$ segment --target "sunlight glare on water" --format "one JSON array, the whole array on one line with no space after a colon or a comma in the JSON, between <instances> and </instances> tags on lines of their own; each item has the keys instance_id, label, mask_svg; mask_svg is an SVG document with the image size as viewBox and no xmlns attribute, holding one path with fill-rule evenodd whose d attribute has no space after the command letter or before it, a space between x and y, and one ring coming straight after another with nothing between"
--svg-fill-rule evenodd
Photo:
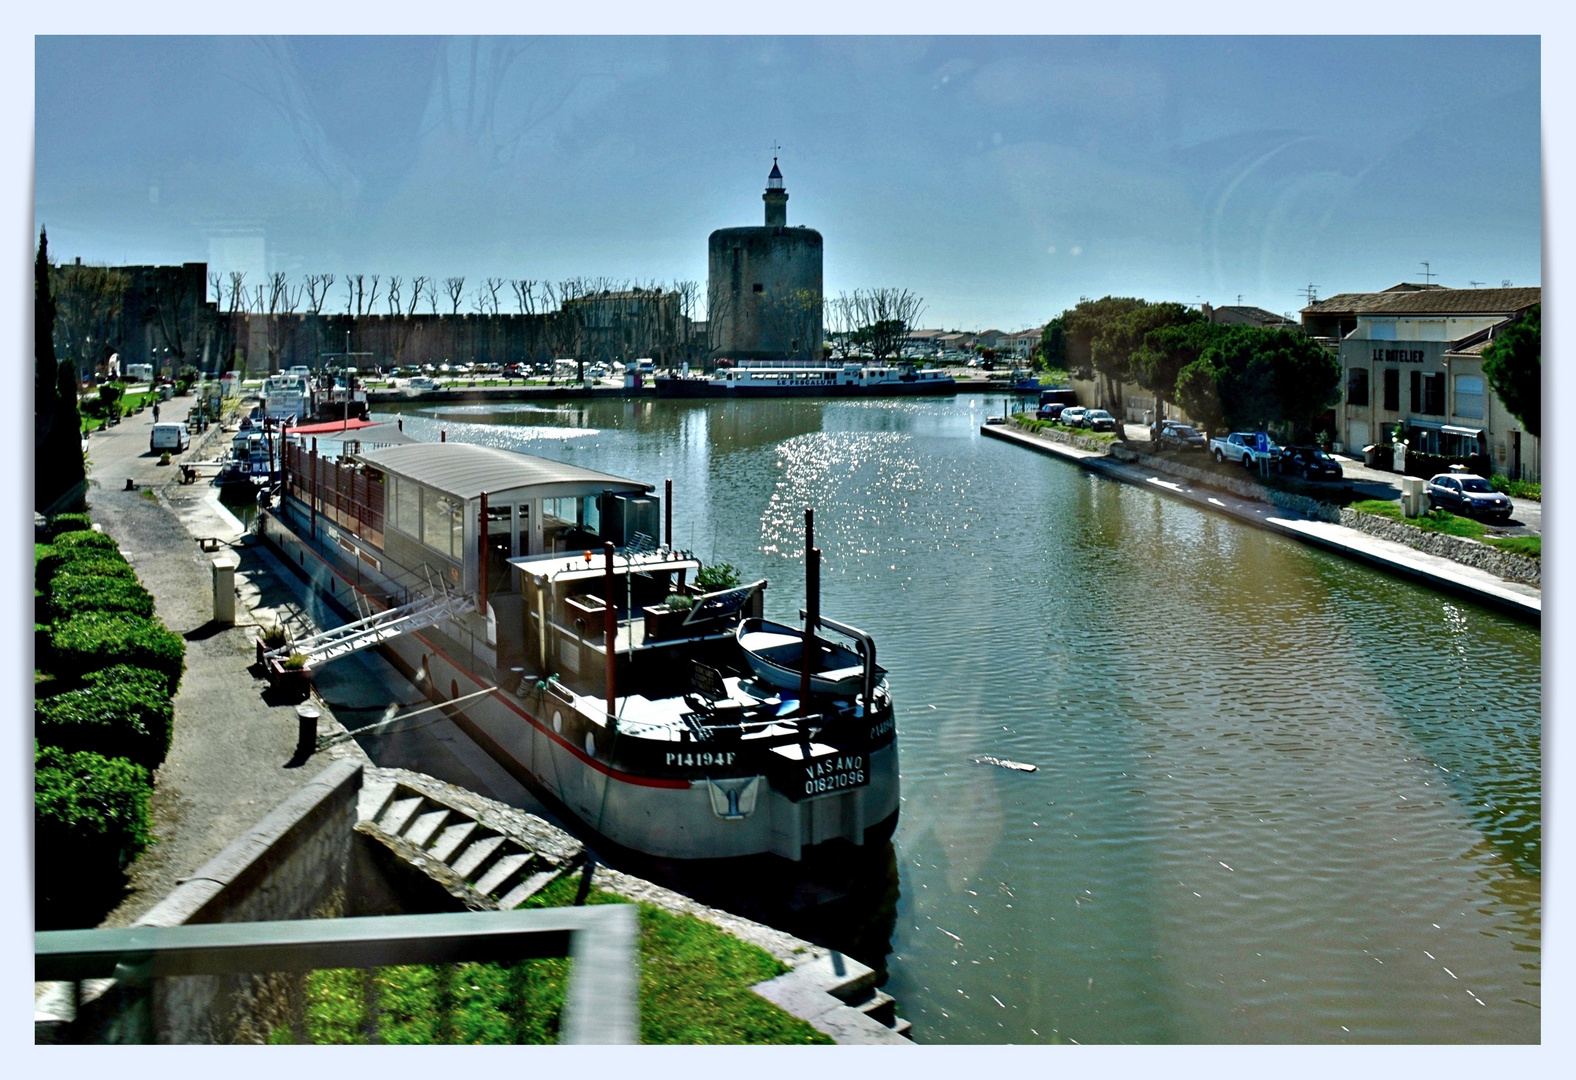
<instances>
[{"instance_id":1,"label":"sunlight glare on water","mask_svg":"<svg viewBox=\"0 0 1576 1080\"><path fill-rule=\"evenodd\" d=\"M1537 629L1223 518L978 435L996 400L961 395L955 400L723 402L604 401L405 416L408 433L511 447L654 483L675 479L675 543L769 581L767 616L790 619L802 600L803 507L815 506L825 613L873 633L897 701L904 801L896 836L897 898L889 937L857 958L881 968L919 1042L1527 1042L1539 1039L1541 904L1541 639ZM1031 774L973 763L980 754L1038 765Z\"/></svg>"}]
</instances>

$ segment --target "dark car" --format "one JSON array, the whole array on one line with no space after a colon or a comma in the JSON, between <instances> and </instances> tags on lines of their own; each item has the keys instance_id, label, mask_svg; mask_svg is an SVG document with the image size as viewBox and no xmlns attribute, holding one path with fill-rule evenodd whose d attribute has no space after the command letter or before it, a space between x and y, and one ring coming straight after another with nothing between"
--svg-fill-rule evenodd
<instances>
[{"instance_id":1,"label":"dark car","mask_svg":"<svg viewBox=\"0 0 1576 1080\"><path fill-rule=\"evenodd\" d=\"M1115 418L1107 411L1100 409L1091 409L1085 411L1079 420L1079 426L1096 431L1115 431L1117 426Z\"/></svg>"},{"instance_id":2,"label":"dark car","mask_svg":"<svg viewBox=\"0 0 1576 1080\"><path fill-rule=\"evenodd\" d=\"M1502 521L1509 519L1513 511L1513 505L1508 497L1498 492L1482 477L1465 472L1435 475L1428 481L1426 488L1430 509L1439 508L1464 515Z\"/></svg>"},{"instance_id":3,"label":"dark car","mask_svg":"<svg viewBox=\"0 0 1576 1080\"><path fill-rule=\"evenodd\" d=\"M1340 480L1344 475L1341 465L1320 447L1308 445L1284 446L1280 464L1282 472L1295 474L1306 480Z\"/></svg>"},{"instance_id":4,"label":"dark car","mask_svg":"<svg viewBox=\"0 0 1576 1080\"><path fill-rule=\"evenodd\" d=\"M1196 451L1203 452L1207 447L1207 439L1190 425L1167 421L1160 426L1158 441L1162 450L1173 449L1180 451Z\"/></svg>"},{"instance_id":5,"label":"dark car","mask_svg":"<svg viewBox=\"0 0 1576 1080\"><path fill-rule=\"evenodd\" d=\"M1041 420L1056 421L1067 407L1066 403L1047 403L1039 406L1036 416Z\"/></svg>"}]
</instances>

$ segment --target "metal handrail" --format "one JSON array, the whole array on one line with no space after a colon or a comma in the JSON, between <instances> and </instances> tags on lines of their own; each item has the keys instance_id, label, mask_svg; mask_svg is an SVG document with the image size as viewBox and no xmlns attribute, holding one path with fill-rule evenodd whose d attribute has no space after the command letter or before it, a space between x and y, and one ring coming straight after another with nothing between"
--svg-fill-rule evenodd
<instances>
[{"instance_id":1,"label":"metal handrail","mask_svg":"<svg viewBox=\"0 0 1576 1080\"><path fill-rule=\"evenodd\" d=\"M53 981L115 978L135 993L145 993L152 978L470 962L568 956L572 959L560 1027L563 1043L634 1043L638 1041L638 910L632 903L581 907L364 917L35 932L35 981Z\"/></svg>"}]
</instances>

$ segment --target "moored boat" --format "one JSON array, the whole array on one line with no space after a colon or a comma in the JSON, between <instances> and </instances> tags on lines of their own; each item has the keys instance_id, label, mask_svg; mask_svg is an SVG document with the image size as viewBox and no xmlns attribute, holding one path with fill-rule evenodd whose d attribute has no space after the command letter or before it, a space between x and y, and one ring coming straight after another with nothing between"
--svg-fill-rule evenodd
<instances>
[{"instance_id":1,"label":"moored boat","mask_svg":"<svg viewBox=\"0 0 1576 1080\"><path fill-rule=\"evenodd\" d=\"M797 861L806 849L836 838L857 845L885 842L895 825L898 806L897 746L891 694L868 634L821 617L812 601L804 630L763 621L766 581L700 584L704 563L690 552L675 549L651 485L512 451L450 442L397 445L327 461L297 445L287 446L279 506L260 515L262 533L302 575L313 597L360 616L346 627L293 645L314 668L356 648L375 645L435 698L451 703L454 720L502 766L612 844L664 859L702 859L772 853ZM807 629L817 644L809 694L785 675L764 676L757 663L789 664ZM852 639L854 650L822 641L823 630Z\"/></svg>"},{"instance_id":2,"label":"moored boat","mask_svg":"<svg viewBox=\"0 0 1576 1080\"><path fill-rule=\"evenodd\" d=\"M840 364L789 364L775 365L748 363L722 369L710 376L659 376L654 380L658 397L719 398L881 396L955 393L956 381L944 372L901 363L847 361Z\"/></svg>"}]
</instances>

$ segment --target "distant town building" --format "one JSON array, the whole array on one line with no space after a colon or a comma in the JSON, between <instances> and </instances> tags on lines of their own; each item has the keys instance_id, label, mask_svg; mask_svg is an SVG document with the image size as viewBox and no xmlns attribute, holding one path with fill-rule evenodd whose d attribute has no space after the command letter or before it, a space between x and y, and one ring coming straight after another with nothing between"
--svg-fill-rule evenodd
<instances>
[{"instance_id":1,"label":"distant town building","mask_svg":"<svg viewBox=\"0 0 1576 1080\"><path fill-rule=\"evenodd\" d=\"M823 339L822 285L823 239L816 229L787 226L786 208L788 196L776 158L763 197L766 218L763 226L718 229L710 235L708 258L708 321L711 334L711 358L746 363L816 362L820 359Z\"/></svg>"},{"instance_id":2,"label":"distant town building","mask_svg":"<svg viewBox=\"0 0 1576 1080\"><path fill-rule=\"evenodd\" d=\"M1256 306L1232 305L1216 307L1204 302L1201 306L1201 311L1207 320L1218 325L1245 325L1263 327L1294 329L1298 327L1298 322Z\"/></svg>"},{"instance_id":3,"label":"distant town building","mask_svg":"<svg viewBox=\"0 0 1576 1080\"><path fill-rule=\"evenodd\" d=\"M1493 337L1541 300L1541 288L1448 289L1440 286L1402 283L1380 292L1339 294L1301 309L1305 331L1338 353L1343 373L1342 400L1335 408L1336 438L1352 450L1390 441L1396 424L1401 424L1411 450L1450 456L1487 454L1494 470L1516 478L1538 479L1540 471L1540 441L1525 430L1487 386L1481 371L1481 351Z\"/></svg>"}]
</instances>

